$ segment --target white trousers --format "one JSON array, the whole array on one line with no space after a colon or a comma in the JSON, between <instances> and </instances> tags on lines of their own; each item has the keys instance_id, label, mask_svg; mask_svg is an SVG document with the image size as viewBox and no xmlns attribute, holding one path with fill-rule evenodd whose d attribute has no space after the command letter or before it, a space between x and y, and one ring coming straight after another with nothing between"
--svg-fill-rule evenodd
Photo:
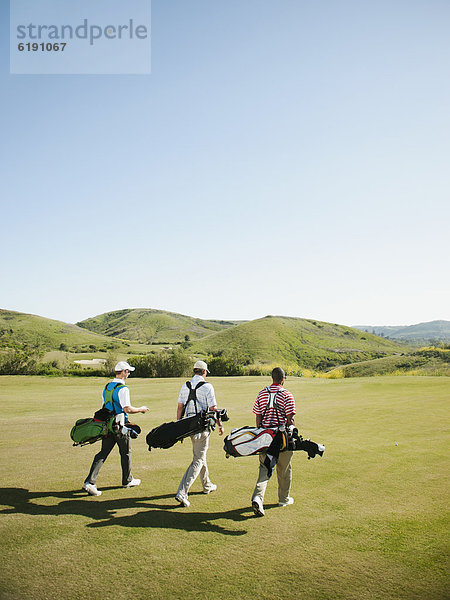
<instances>
[{"instance_id":1,"label":"white trousers","mask_svg":"<svg viewBox=\"0 0 450 600\"><path fill-rule=\"evenodd\" d=\"M278 483L278 496L279 502L286 502L289 496L290 489L292 478L292 473L291 460L293 455L293 451L285 451L280 452L276 467ZM259 457L260 464L258 478L253 494L252 499L258 497L263 502L266 489L269 479L267 469L264 463L267 454L260 454Z\"/></svg>"},{"instance_id":2,"label":"white trousers","mask_svg":"<svg viewBox=\"0 0 450 600\"><path fill-rule=\"evenodd\" d=\"M210 489L212 484L209 478L208 468L207 466L206 457L209 444L210 431L204 431L191 437L193 452L193 459L183 476L176 494L186 498L190 488L196 478L200 475L203 491L207 493Z\"/></svg>"}]
</instances>

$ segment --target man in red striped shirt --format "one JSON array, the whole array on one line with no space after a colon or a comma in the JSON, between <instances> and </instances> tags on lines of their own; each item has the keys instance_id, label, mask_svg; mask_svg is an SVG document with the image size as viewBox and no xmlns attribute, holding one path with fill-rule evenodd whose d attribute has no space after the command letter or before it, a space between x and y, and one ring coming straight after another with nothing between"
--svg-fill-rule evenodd
<instances>
[{"instance_id":1,"label":"man in red striped shirt","mask_svg":"<svg viewBox=\"0 0 450 600\"><path fill-rule=\"evenodd\" d=\"M253 407L253 411L256 416L256 427L273 428L283 425L287 427L294 424L294 416L296 412L295 401L293 395L283 387L286 375L281 367L275 367L272 372L272 384L259 392ZM279 454L276 468L277 468L279 506L293 505L294 499L289 495L292 477L291 460L293 451L284 451ZM256 516L264 516L263 500L269 478L267 468L264 464L266 453L258 455L260 462L258 479L252 496L252 507Z\"/></svg>"}]
</instances>

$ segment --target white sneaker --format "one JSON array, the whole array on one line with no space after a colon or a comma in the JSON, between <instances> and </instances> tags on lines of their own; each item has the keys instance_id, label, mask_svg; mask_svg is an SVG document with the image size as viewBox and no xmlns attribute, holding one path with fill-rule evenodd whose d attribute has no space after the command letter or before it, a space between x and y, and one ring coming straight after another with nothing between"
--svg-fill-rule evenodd
<instances>
[{"instance_id":1,"label":"white sneaker","mask_svg":"<svg viewBox=\"0 0 450 600\"><path fill-rule=\"evenodd\" d=\"M88 483L84 483L82 489L86 491L87 491L88 494L95 496L99 496L103 493L97 489L96 485Z\"/></svg>"},{"instance_id":2,"label":"white sneaker","mask_svg":"<svg viewBox=\"0 0 450 600\"><path fill-rule=\"evenodd\" d=\"M133 487L138 486L141 484L141 481L142 480L133 478L132 480L122 487L129 488Z\"/></svg>"},{"instance_id":3,"label":"white sneaker","mask_svg":"<svg viewBox=\"0 0 450 600\"><path fill-rule=\"evenodd\" d=\"M294 499L292 497L288 497L286 501L284 502L279 502L278 505L279 506L283 507L288 505L292 505L294 503Z\"/></svg>"},{"instance_id":4,"label":"white sneaker","mask_svg":"<svg viewBox=\"0 0 450 600\"><path fill-rule=\"evenodd\" d=\"M184 497L179 494L178 493L175 497L175 500L180 503L183 507L189 507L190 505L190 503L187 498Z\"/></svg>"},{"instance_id":5,"label":"white sneaker","mask_svg":"<svg viewBox=\"0 0 450 600\"><path fill-rule=\"evenodd\" d=\"M252 499L252 506L255 516L262 517L265 515L265 512L261 501L260 498L256 497Z\"/></svg>"},{"instance_id":6,"label":"white sneaker","mask_svg":"<svg viewBox=\"0 0 450 600\"><path fill-rule=\"evenodd\" d=\"M217 485L215 484L210 484L210 486L206 489L203 490L204 495L205 494L208 494L217 490Z\"/></svg>"}]
</instances>

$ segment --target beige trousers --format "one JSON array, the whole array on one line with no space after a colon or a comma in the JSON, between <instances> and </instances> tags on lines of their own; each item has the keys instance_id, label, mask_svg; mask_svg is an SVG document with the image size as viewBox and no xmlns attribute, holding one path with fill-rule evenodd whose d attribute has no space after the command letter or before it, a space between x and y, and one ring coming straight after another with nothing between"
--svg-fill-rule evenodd
<instances>
[{"instance_id":1,"label":"beige trousers","mask_svg":"<svg viewBox=\"0 0 450 600\"><path fill-rule=\"evenodd\" d=\"M279 453L279 458L277 462L276 468L278 483L278 496L279 502L286 502L289 496L290 489L292 478L291 460L293 455L293 451L284 451ZM264 464L266 454L259 454L259 460L260 462L258 479L253 493L252 500L257 496L263 502L268 481L269 481L267 469Z\"/></svg>"},{"instance_id":2,"label":"beige trousers","mask_svg":"<svg viewBox=\"0 0 450 600\"><path fill-rule=\"evenodd\" d=\"M207 452L209 444L210 431L204 431L191 437L193 452L193 459L183 476L178 489L177 494L187 498L188 493L191 486L199 474L202 483L203 491L207 492L211 487L206 459Z\"/></svg>"}]
</instances>

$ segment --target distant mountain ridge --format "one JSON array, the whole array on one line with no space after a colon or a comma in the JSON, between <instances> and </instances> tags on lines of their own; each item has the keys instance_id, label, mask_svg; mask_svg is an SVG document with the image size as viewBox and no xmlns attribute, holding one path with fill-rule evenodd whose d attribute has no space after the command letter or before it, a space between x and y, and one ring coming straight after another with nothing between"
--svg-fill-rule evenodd
<instances>
[{"instance_id":1,"label":"distant mountain ridge","mask_svg":"<svg viewBox=\"0 0 450 600\"><path fill-rule=\"evenodd\" d=\"M244 364L266 364L276 363L323 369L408 352L409 339L406 335L411 334L414 341L418 330L437 337L436 332L445 336L449 322L444 321L438 322L440 329L436 329L436 322L401 328L388 328L391 335L394 329L398 332L405 331L403 339L396 340L367 333L364 327L355 328L309 319L270 315L250 321L206 320L161 310L140 308L117 310L87 319L75 325L38 316L0 309L0 348L20 347L25 344L36 345L49 350L64 350L70 352L105 352L110 349L130 355L159 351L162 345L185 348L192 356L203 357L211 356L229 358Z\"/></svg>"},{"instance_id":2,"label":"distant mountain ridge","mask_svg":"<svg viewBox=\"0 0 450 600\"><path fill-rule=\"evenodd\" d=\"M428 343L432 341L450 342L450 321L438 320L407 326L352 326L356 329L394 340L412 343Z\"/></svg>"}]
</instances>

